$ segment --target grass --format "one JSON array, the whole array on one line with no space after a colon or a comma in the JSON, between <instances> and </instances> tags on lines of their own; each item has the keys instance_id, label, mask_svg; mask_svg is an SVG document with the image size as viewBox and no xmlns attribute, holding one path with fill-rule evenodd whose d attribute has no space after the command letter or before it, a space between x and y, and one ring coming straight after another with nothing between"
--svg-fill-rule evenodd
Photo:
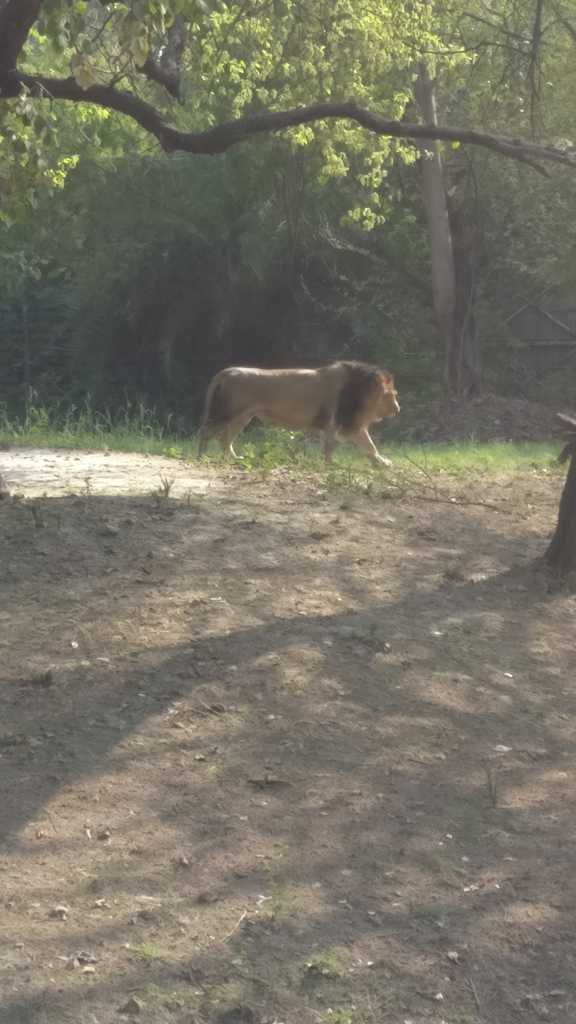
<instances>
[{"instance_id":1,"label":"grass","mask_svg":"<svg viewBox=\"0 0 576 1024\"><path fill-rule=\"evenodd\" d=\"M150 943L141 943L136 945L131 946L130 952L140 960L149 962L164 959L165 955L159 947Z\"/></svg>"},{"instance_id":2,"label":"grass","mask_svg":"<svg viewBox=\"0 0 576 1024\"><path fill-rule=\"evenodd\" d=\"M341 951L337 948L329 948L316 953L305 963L305 971L309 974L324 978L333 979L340 978L346 969Z\"/></svg>"},{"instance_id":3,"label":"grass","mask_svg":"<svg viewBox=\"0 0 576 1024\"><path fill-rule=\"evenodd\" d=\"M101 449L157 455L185 460L197 458L195 435L183 439L171 431L170 419L161 424L153 411L141 405L129 405L118 415L97 412L88 404L63 409L29 405L21 419L11 418L6 409L0 408L0 443L28 446L74 449ZM393 459L395 468L411 475L433 476L508 475L533 471L552 472L558 452L557 446L549 443L514 443L508 442L476 443L472 441L444 444L417 445L400 442L387 443L385 430L379 448ZM267 472L283 466L304 471L325 472L321 447L318 443L289 431L256 427L246 431L236 446L243 456L241 467ZM335 455L334 466L328 473L329 483L341 484L367 483L376 476L367 460L350 445L340 445ZM206 460L217 465L222 461L218 445L213 442Z\"/></svg>"}]
</instances>

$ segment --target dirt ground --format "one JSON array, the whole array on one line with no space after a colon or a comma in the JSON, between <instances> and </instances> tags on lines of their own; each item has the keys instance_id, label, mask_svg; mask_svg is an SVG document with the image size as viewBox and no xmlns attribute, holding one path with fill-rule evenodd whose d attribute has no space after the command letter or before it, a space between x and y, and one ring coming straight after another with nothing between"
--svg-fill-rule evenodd
<instances>
[{"instance_id":1,"label":"dirt ground","mask_svg":"<svg viewBox=\"0 0 576 1024\"><path fill-rule=\"evenodd\" d=\"M215 472L151 457L1 451L0 471L23 498L0 501L0 1021L4 1024L336 1024L572 1024L576 1018L576 820L574 595L550 590L535 564L554 525L561 479L555 474L447 485L440 491L393 500L326 488L320 478ZM150 494L163 477L177 479L168 498Z\"/></svg>"}]
</instances>

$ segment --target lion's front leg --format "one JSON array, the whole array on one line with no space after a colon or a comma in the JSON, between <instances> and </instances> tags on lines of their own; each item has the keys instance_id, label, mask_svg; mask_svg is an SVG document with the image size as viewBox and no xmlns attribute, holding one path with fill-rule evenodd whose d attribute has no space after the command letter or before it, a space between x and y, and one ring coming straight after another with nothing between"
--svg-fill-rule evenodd
<instances>
[{"instance_id":1,"label":"lion's front leg","mask_svg":"<svg viewBox=\"0 0 576 1024\"><path fill-rule=\"evenodd\" d=\"M381 455L378 451L367 429L363 428L358 434L351 438L371 460L376 465L390 467L392 464L391 460Z\"/></svg>"}]
</instances>

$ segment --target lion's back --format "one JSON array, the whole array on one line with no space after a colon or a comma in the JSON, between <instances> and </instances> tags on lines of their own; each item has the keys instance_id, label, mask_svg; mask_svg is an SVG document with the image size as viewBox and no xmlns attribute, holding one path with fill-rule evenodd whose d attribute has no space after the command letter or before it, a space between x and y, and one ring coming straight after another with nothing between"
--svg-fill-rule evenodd
<instances>
[{"instance_id":1,"label":"lion's back","mask_svg":"<svg viewBox=\"0 0 576 1024\"><path fill-rule=\"evenodd\" d=\"M382 373L378 367L347 361L338 361L316 369L265 369L237 366L226 367L214 377L214 401L221 418L230 418L249 410L255 415L290 426L324 428L332 421L342 433L349 433L372 420L370 410L375 392L379 389Z\"/></svg>"}]
</instances>

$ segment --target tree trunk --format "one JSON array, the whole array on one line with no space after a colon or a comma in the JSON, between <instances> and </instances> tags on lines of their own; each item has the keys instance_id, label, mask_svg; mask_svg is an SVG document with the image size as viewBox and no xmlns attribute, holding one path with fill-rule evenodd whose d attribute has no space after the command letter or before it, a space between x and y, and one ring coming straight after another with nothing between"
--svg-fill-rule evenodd
<instances>
[{"instance_id":1,"label":"tree trunk","mask_svg":"<svg viewBox=\"0 0 576 1024\"><path fill-rule=\"evenodd\" d=\"M419 147L422 154L422 192L430 240L432 288L435 315L445 351L445 376L448 393L455 396L479 394L480 389L480 363L474 316L475 277L473 268L474 234L465 223L463 205L450 204L447 195L443 162L437 142L422 142ZM438 126L434 84L426 66L421 64L415 86L415 96L424 123Z\"/></svg>"},{"instance_id":2,"label":"tree trunk","mask_svg":"<svg viewBox=\"0 0 576 1024\"><path fill-rule=\"evenodd\" d=\"M452 241L442 161L438 144L431 141L420 143L419 147L422 155L422 189L431 249L431 270L434 310L440 333L445 347L446 359L445 369L447 386L451 393L458 393L457 359L454 349L454 327L456 287ZM437 116L434 84L426 66L421 64L415 84L415 95L424 123L437 125Z\"/></svg>"},{"instance_id":3,"label":"tree trunk","mask_svg":"<svg viewBox=\"0 0 576 1024\"><path fill-rule=\"evenodd\" d=\"M476 293L476 227L467 220L464 198L458 202L455 198L449 202L449 215L452 238L455 279L454 334L454 352L457 359L457 365L454 372L457 380L457 393L472 397L479 395L481 388L481 367L480 348L476 330L474 308Z\"/></svg>"},{"instance_id":4,"label":"tree trunk","mask_svg":"<svg viewBox=\"0 0 576 1024\"><path fill-rule=\"evenodd\" d=\"M576 420L560 414L559 418L570 428L570 439L559 458L561 463L571 460L560 502L558 520L556 529L545 555L545 560L556 573L564 575L576 570Z\"/></svg>"}]
</instances>

